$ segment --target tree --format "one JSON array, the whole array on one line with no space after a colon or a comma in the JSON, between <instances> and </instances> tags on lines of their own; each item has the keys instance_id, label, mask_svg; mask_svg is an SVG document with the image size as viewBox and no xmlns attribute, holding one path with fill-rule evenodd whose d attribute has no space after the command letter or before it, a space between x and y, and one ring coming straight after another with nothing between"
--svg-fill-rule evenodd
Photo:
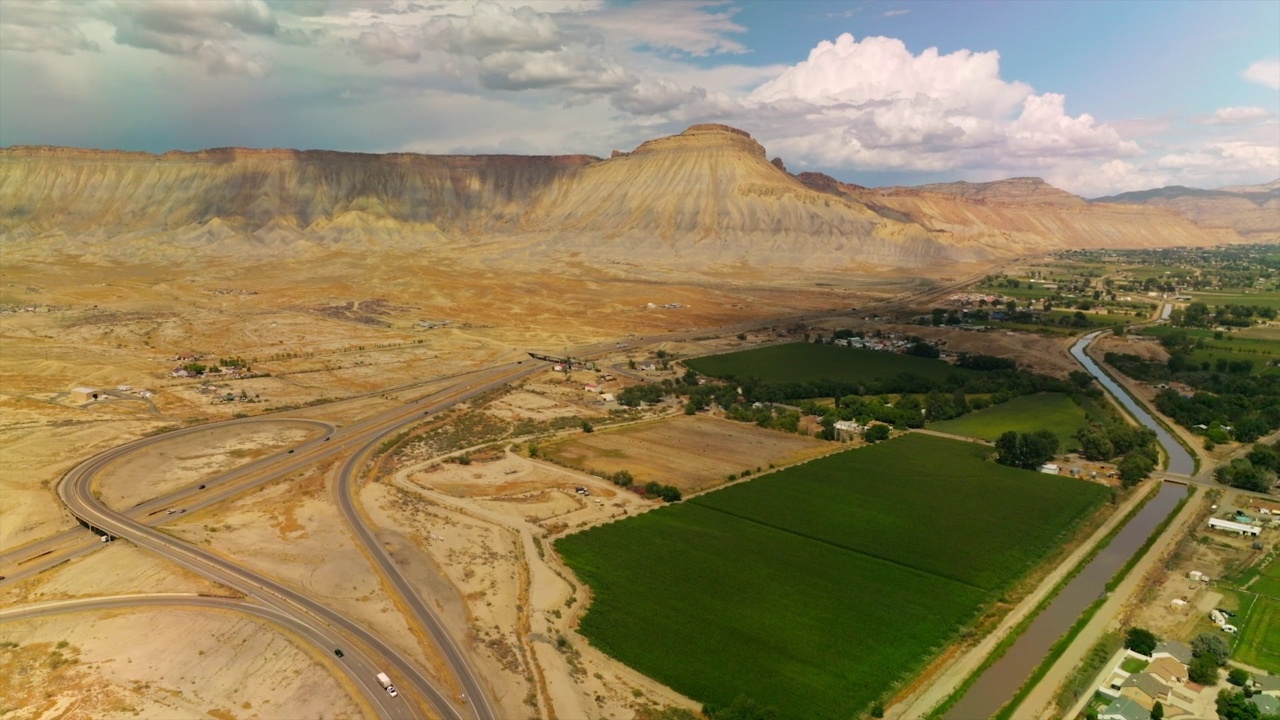
<instances>
[{"instance_id":1,"label":"tree","mask_svg":"<svg viewBox=\"0 0 1280 720\"><path fill-rule=\"evenodd\" d=\"M1227 678L1228 682L1239 687L1243 687L1249 680L1250 676L1248 672L1241 668L1232 668L1228 673Z\"/></svg>"},{"instance_id":2,"label":"tree","mask_svg":"<svg viewBox=\"0 0 1280 720\"><path fill-rule=\"evenodd\" d=\"M995 444L998 453L997 460L999 463L1016 467L1022 465L1021 452L1021 448L1019 442L1019 437L1017 431L1006 431L997 440Z\"/></svg>"},{"instance_id":3,"label":"tree","mask_svg":"<svg viewBox=\"0 0 1280 720\"><path fill-rule=\"evenodd\" d=\"M863 439L869 443L875 443L889 438L890 431L889 426L882 424L875 424L866 428L863 433Z\"/></svg>"},{"instance_id":4,"label":"tree","mask_svg":"<svg viewBox=\"0 0 1280 720\"><path fill-rule=\"evenodd\" d=\"M1188 677L1190 681L1202 685L1212 685L1218 683L1219 677L1218 664L1212 655L1202 655L1194 658L1189 666Z\"/></svg>"},{"instance_id":5,"label":"tree","mask_svg":"<svg viewBox=\"0 0 1280 720\"><path fill-rule=\"evenodd\" d=\"M1242 692L1223 689L1219 691L1216 703L1217 716L1223 720L1258 720L1261 715L1259 707L1248 700Z\"/></svg>"},{"instance_id":6,"label":"tree","mask_svg":"<svg viewBox=\"0 0 1280 720\"><path fill-rule=\"evenodd\" d=\"M1053 458L1059 447L1059 440L1053 432L1048 430L1039 430L1032 433L1019 434L1013 431L1008 431L1001 435L995 444L998 451L997 463L1029 469L1035 468Z\"/></svg>"},{"instance_id":7,"label":"tree","mask_svg":"<svg viewBox=\"0 0 1280 720\"><path fill-rule=\"evenodd\" d=\"M1193 653L1196 657L1212 657L1218 666L1224 666L1230 656L1230 648L1222 638L1217 634L1205 632L1198 635L1191 642Z\"/></svg>"},{"instance_id":8,"label":"tree","mask_svg":"<svg viewBox=\"0 0 1280 720\"><path fill-rule=\"evenodd\" d=\"M1150 631L1140 627L1130 627L1127 632L1125 642L1125 647L1145 656L1150 656L1158 643L1158 639L1156 635Z\"/></svg>"},{"instance_id":9,"label":"tree","mask_svg":"<svg viewBox=\"0 0 1280 720\"><path fill-rule=\"evenodd\" d=\"M584 419L581 423L581 429L586 433L590 433L594 432L594 427L589 421Z\"/></svg>"},{"instance_id":10,"label":"tree","mask_svg":"<svg viewBox=\"0 0 1280 720\"><path fill-rule=\"evenodd\" d=\"M1115 448L1104 429L1095 424L1077 431L1076 436L1080 443L1082 453L1087 459L1097 461L1108 460L1115 456Z\"/></svg>"},{"instance_id":11,"label":"tree","mask_svg":"<svg viewBox=\"0 0 1280 720\"><path fill-rule=\"evenodd\" d=\"M1164 716L1164 707L1158 700L1154 705L1150 713L1151 720L1163 720Z\"/></svg>"},{"instance_id":12,"label":"tree","mask_svg":"<svg viewBox=\"0 0 1280 720\"><path fill-rule=\"evenodd\" d=\"M1122 483L1125 487L1132 487L1138 483L1147 476L1154 466L1146 457L1136 453L1131 453L1121 460L1117 467Z\"/></svg>"}]
</instances>

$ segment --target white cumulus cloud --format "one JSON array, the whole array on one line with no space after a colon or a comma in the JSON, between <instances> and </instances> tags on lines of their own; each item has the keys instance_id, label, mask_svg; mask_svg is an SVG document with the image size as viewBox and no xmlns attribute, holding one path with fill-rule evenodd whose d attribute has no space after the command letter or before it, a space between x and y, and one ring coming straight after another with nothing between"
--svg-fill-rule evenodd
<instances>
[{"instance_id":1,"label":"white cumulus cloud","mask_svg":"<svg viewBox=\"0 0 1280 720\"><path fill-rule=\"evenodd\" d=\"M1267 59L1255 62L1248 66L1242 75L1245 79L1272 89L1280 89L1280 59Z\"/></svg>"},{"instance_id":2,"label":"white cumulus cloud","mask_svg":"<svg viewBox=\"0 0 1280 720\"><path fill-rule=\"evenodd\" d=\"M1030 85L1001 78L998 53L961 50L944 55L934 47L914 55L900 39L871 36L860 41L845 33L834 42L824 41L811 51L807 60L793 66L752 92L748 101L773 119L766 137L781 151L810 163L844 162L871 169L906 169L936 172L960 168L1004 167L1018 170L1044 167L1055 158L1074 157L1118 158L1138 154L1138 146L1087 114L1072 116L1065 111L1065 97L1056 93L1035 94Z\"/></svg>"},{"instance_id":3,"label":"white cumulus cloud","mask_svg":"<svg viewBox=\"0 0 1280 720\"><path fill-rule=\"evenodd\" d=\"M1233 106L1218 109L1211 115L1193 117L1190 122L1201 125L1237 125L1254 123L1272 117L1273 113L1265 108L1250 106L1237 107Z\"/></svg>"}]
</instances>

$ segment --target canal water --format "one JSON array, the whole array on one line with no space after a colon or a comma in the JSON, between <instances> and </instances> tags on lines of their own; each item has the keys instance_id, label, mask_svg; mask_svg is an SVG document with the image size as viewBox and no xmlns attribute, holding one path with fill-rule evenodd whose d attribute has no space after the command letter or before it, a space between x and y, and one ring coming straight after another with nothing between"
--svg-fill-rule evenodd
<instances>
[{"instance_id":1,"label":"canal water","mask_svg":"<svg viewBox=\"0 0 1280 720\"><path fill-rule=\"evenodd\" d=\"M945 716L945 720L981 720L989 718L1011 699L1045 657L1051 647L1076 621L1086 608L1106 592L1105 586L1115 574L1140 548L1186 494L1187 487L1166 482L1153 499L1146 504L1032 622L1002 657L989 667ZM1194 463L1189 454L1166 430L1113 381L1083 351L1100 333L1094 333L1081 338L1070 351L1103 386L1129 408L1142 424L1154 430L1170 459L1169 472L1190 475L1194 469Z\"/></svg>"},{"instance_id":2,"label":"canal water","mask_svg":"<svg viewBox=\"0 0 1280 720\"><path fill-rule=\"evenodd\" d=\"M1153 430L1156 434L1158 441L1169 457L1168 472L1188 476L1194 475L1195 463L1190 454L1176 439L1124 390L1099 368L1095 362L1085 352L1085 348L1096 339L1102 330L1083 337L1073 345L1070 352L1100 383L1130 411L1141 424Z\"/></svg>"}]
</instances>

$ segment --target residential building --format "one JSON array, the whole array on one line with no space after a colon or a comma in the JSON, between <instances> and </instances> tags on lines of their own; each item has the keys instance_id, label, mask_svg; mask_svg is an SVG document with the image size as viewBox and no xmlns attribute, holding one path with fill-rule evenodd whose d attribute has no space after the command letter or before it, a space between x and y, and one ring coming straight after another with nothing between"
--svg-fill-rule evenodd
<instances>
[{"instance_id":1,"label":"residential building","mask_svg":"<svg viewBox=\"0 0 1280 720\"><path fill-rule=\"evenodd\" d=\"M1185 665L1189 665L1194 657L1192 648L1186 644L1179 641L1163 641L1157 644L1151 655L1153 659L1158 659L1162 657L1170 657Z\"/></svg>"},{"instance_id":2,"label":"residential building","mask_svg":"<svg viewBox=\"0 0 1280 720\"><path fill-rule=\"evenodd\" d=\"M1184 684L1188 678L1188 666L1171 657L1164 656L1155 659L1145 668L1145 672L1156 677L1167 685Z\"/></svg>"},{"instance_id":3,"label":"residential building","mask_svg":"<svg viewBox=\"0 0 1280 720\"><path fill-rule=\"evenodd\" d=\"M1151 716L1149 710L1127 697L1120 697L1111 702L1098 716L1099 720L1150 720Z\"/></svg>"},{"instance_id":4,"label":"residential building","mask_svg":"<svg viewBox=\"0 0 1280 720\"><path fill-rule=\"evenodd\" d=\"M1170 699L1170 688L1156 677L1146 672L1132 675L1121 684L1120 695L1133 700L1149 711L1156 702L1168 703Z\"/></svg>"}]
</instances>

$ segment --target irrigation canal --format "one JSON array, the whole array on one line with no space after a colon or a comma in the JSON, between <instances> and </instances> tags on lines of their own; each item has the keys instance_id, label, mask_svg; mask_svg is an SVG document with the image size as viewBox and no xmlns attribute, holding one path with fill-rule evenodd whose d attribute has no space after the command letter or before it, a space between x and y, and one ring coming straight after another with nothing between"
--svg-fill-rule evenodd
<instances>
[{"instance_id":1,"label":"irrigation canal","mask_svg":"<svg viewBox=\"0 0 1280 720\"><path fill-rule=\"evenodd\" d=\"M960 700L945 714L945 720L974 720L991 717L1010 701L1044 659L1055 642L1070 629L1085 610L1106 593L1106 585L1116 573L1146 542L1152 533L1186 495L1187 487L1166 482L1159 491L1067 585L1033 621L1002 657L986 669ZM1083 352L1101 333L1095 332L1081 338L1071 349L1071 354L1145 426L1155 431L1159 442L1169 457L1169 472L1189 476L1194 472L1194 461L1188 452L1143 408L1108 376Z\"/></svg>"}]
</instances>

